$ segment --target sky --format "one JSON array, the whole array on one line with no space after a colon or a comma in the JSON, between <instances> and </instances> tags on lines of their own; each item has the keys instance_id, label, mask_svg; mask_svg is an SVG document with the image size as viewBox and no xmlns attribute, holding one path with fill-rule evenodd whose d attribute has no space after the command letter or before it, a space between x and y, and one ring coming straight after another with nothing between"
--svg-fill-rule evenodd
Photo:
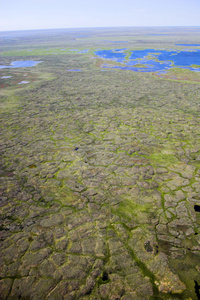
<instances>
[{"instance_id":1,"label":"sky","mask_svg":"<svg viewBox=\"0 0 200 300\"><path fill-rule=\"evenodd\" d=\"M102 0L98 1L92 0L0 0L0 31L21 30L43 29L64 28L104 27L139 26L200 26L200 0L113 0Z\"/></svg>"}]
</instances>

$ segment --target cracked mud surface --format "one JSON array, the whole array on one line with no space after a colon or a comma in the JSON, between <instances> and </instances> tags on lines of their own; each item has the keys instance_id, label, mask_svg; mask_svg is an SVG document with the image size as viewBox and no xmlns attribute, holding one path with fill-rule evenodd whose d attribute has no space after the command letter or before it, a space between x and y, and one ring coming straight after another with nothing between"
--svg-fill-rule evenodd
<instances>
[{"instance_id":1,"label":"cracked mud surface","mask_svg":"<svg viewBox=\"0 0 200 300\"><path fill-rule=\"evenodd\" d=\"M89 67L86 71L79 73L67 73L62 65L64 58L49 57L40 59L45 62L36 69L52 73L55 80L38 82L30 88L10 90L10 94L3 94L4 103L1 118L1 203L1 233L0 299L124 299L198 299L195 290L195 281L200 284L200 214L199 210L200 206L200 86L167 81L144 74L117 71L111 72L102 72L97 68L90 69L91 62L81 61L73 67ZM76 61L76 56L70 55L69 66L72 58Z\"/></svg>"}]
</instances>

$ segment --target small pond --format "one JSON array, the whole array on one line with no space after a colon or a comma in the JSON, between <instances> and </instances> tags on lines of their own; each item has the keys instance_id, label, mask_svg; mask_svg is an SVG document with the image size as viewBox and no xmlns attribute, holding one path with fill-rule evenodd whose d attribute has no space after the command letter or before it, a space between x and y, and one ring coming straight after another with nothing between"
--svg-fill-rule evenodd
<instances>
[{"instance_id":1,"label":"small pond","mask_svg":"<svg viewBox=\"0 0 200 300\"><path fill-rule=\"evenodd\" d=\"M0 65L0 69L9 68L19 68L28 67L32 67L38 64L39 63L43 62L41 61L34 61L30 60L28 61L14 61L8 66L4 65Z\"/></svg>"}]
</instances>

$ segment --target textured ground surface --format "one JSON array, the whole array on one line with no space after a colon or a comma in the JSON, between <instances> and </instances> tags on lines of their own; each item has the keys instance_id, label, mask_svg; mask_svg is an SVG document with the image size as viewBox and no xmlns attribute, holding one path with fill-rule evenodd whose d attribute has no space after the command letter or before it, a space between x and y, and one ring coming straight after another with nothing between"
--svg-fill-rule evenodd
<instances>
[{"instance_id":1,"label":"textured ground surface","mask_svg":"<svg viewBox=\"0 0 200 300\"><path fill-rule=\"evenodd\" d=\"M175 81L170 81L147 74L116 71L103 72L95 66L96 60L90 57L59 55L61 56L38 56L43 63L31 69L2 70L2 76L12 75L12 84L2 88L1 97L1 170L0 174L1 186L1 220L0 299L57 299L124 299L198 299L200 279L200 91L200 85ZM20 80L34 80L31 84L18 87L14 80ZM84 72L66 72L66 68L81 68Z\"/></svg>"}]
</instances>

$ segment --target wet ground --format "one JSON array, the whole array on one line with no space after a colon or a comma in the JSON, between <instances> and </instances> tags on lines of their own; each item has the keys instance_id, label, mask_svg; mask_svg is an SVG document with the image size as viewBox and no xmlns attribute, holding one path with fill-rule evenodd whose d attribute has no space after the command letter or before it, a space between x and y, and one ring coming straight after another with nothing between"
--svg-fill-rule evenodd
<instances>
[{"instance_id":1,"label":"wet ground","mask_svg":"<svg viewBox=\"0 0 200 300\"><path fill-rule=\"evenodd\" d=\"M6 80L12 80L16 76L21 80L25 73L35 81L28 84L3 87L1 94L1 174L1 232L0 299L124 299L198 299L200 279L200 130L200 85L166 80L147 74L116 70L103 72L95 66L96 60L82 58L72 54L70 57L62 56L37 57L44 62L30 69L3 71L2 76L14 76ZM66 69L81 69L83 72L66 72Z\"/></svg>"}]
</instances>

